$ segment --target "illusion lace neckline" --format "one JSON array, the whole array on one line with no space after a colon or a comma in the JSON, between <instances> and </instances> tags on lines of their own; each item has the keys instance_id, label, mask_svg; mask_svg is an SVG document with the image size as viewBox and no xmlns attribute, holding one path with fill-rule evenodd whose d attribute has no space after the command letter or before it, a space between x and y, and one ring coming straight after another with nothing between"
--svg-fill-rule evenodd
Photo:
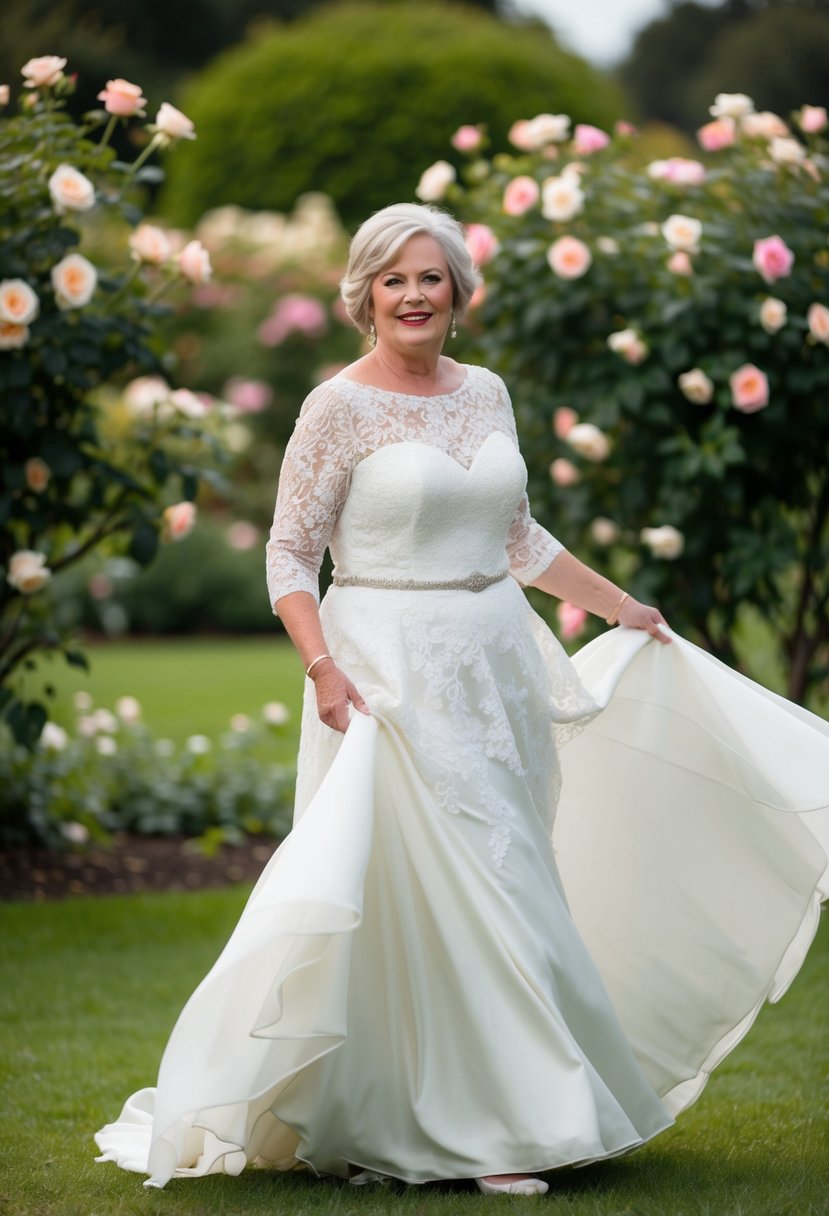
<instances>
[{"instance_id":1,"label":"illusion lace neckline","mask_svg":"<svg viewBox=\"0 0 829 1216\"><path fill-rule=\"evenodd\" d=\"M448 392L428 395L414 394L396 390L382 388L346 377L339 373L330 379L329 383L345 384L366 390L372 393L380 393L388 396L408 398L417 401L424 401L439 400L453 397L461 392L469 385L473 369L472 365L460 364L466 371L464 379L455 389Z\"/></svg>"}]
</instances>

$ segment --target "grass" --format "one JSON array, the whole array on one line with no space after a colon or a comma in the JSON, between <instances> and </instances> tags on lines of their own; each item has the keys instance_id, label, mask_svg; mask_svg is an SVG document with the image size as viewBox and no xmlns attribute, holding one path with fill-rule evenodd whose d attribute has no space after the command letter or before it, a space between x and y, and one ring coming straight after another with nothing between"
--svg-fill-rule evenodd
<instances>
[{"instance_id":1,"label":"grass","mask_svg":"<svg viewBox=\"0 0 829 1216\"><path fill-rule=\"evenodd\" d=\"M4 1118L0 1133L0 1213L9 1216L233 1216L284 1211L309 1216L424 1216L481 1216L494 1210L547 1210L582 1216L817 1216L829 1210L825 1148L826 976L829 959L829 924L825 923L801 973L780 1005L765 1009L747 1038L720 1068L700 1099L672 1129L632 1155L583 1169L554 1173L549 1196L536 1200L482 1197L466 1182L442 1186L359 1190L299 1173L285 1176L248 1171L240 1177L172 1181L162 1193L142 1190L141 1176L94 1163L93 1130L116 1116L128 1092L153 1082L161 1050L182 1003L216 957L248 894L246 887L211 892L70 900L60 904L0 906L0 1046Z\"/></svg>"}]
</instances>

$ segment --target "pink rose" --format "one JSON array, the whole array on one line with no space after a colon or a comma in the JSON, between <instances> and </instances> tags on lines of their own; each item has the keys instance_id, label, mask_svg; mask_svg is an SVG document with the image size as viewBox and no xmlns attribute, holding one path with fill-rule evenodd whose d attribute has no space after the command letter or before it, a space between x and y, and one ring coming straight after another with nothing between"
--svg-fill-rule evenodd
<instances>
[{"instance_id":1,"label":"pink rose","mask_svg":"<svg viewBox=\"0 0 829 1216\"><path fill-rule=\"evenodd\" d=\"M762 371L752 364L744 364L733 373L729 379L734 407L742 412L753 413L767 406L769 401L769 387L767 377Z\"/></svg>"},{"instance_id":2,"label":"pink rose","mask_svg":"<svg viewBox=\"0 0 829 1216\"><path fill-rule=\"evenodd\" d=\"M104 101L104 106L108 113L121 117L144 116L145 112L142 108L146 103L147 99L142 96L141 87L123 79L119 78L107 82L106 88L98 94L98 100Z\"/></svg>"},{"instance_id":3,"label":"pink rose","mask_svg":"<svg viewBox=\"0 0 829 1216\"><path fill-rule=\"evenodd\" d=\"M794 259L794 255L779 235L773 235L766 238L755 240L752 259L755 267L767 283L771 283L790 274Z\"/></svg>"},{"instance_id":4,"label":"pink rose","mask_svg":"<svg viewBox=\"0 0 829 1216\"><path fill-rule=\"evenodd\" d=\"M547 253L547 260L554 273L559 277L566 279L573 279L583 276L589 268L592 262L592 256L586 244L577 238L570 236L564 236L553 242Z\"/></svg>"},{"instance_id":5,"label":"pink rose","mask_svg":"<svg viewBox=\"0 0 829 1216\"><path fill-rule=\"evenodd\" d=\"M476 223L470 223L466 229L465 244L474 264L480 267L489 262L499 250L499 243L495 235L487 225Z\"/></svg>"},{"instance_id":6,"label":"pink rose","mask_svg":"<svg viewBox=\"0 0 829 1216\"><path fill-rule=\"evenodd\" d=\"M561 439L565 439L570 430L578 423L579 419L578 413L570 407L560 407L555 410L553 417L553 430L556 436Z\"/></svg>"},{"instance_id":7,"label":"pink rose","mask_svg":"<svg viewBox=\"0 0 829 1216\"><path fill-rule=\"evenodd\" d=\"M24 77L24 87L31 88L49 87L58 83L63 77L63 69L66 65L67 59L56 56L50 55L32 58L21 68L21 72Z\"/></svg>"},{"instance_id":8,"label":"pink rose","mask_svg":"<svg viewBox=\"0 0 829 1216\"><path fill-rule=\"evenodd\" d=\"M564 458L558 458L552 462L549 468L549 474L554 484L563 488L569 487L575 484L580 480L581 475L575 464Z\"/></svg>"},{"instance_id":9,"label":"pink rose","mask_svg":"<svg viewBox=\"0 0 829 1216\"><path fill-rule=\"evenodd\" d=\"M810 333L819 342L829 344L829 309L821 303L815 302L809 308L807 314L807 321Z\"/></svg>"},{"instance_id":10,"label":"pink rose","mask_svg":"<svg viewBox=\"0 0 829 1216\"><path fill-rule=\"evenodd\" d=\"M610 142L610 137L604 130L588 124L577 124L574 131L573 146L577 155L587 155L606 148Z\"/></svg>"},{"instance_id":11,"label":"pink rose","mask_svg":"<svg viewBox=\"0 0 829 1216\"><path fill-rule=\"evenodd\" d=\"M827 127L827 111L825 107L819 106L804 105L798 115L798 122L804 133L811 134L818 133Z\"/></svg>"},{"instance_id":12,"label":"pink rose","mask_svg":"<svg viewBox=\"0 0 829 1216\"><path fill-rule=\"evenodd\" d=\"M617 120L614 126L614 131L616 135L623 137L632 137L638 135L638 128L633 124L626 120Z\"/></svg>"},{"instance_id":13,"label":"pink rose","mask_svg":"<svg viewBox=\"0 0 829 1216\"><path fill-rule=\"evenodd\" d=\"M558 604L556 612L562 638L567 641L579 636L584 632L587 616L586 610L568 602L563 601Z\"/></svg>"},{"instance_id":14,"label":"pink rose","mask_svg":"<svg viewBox=\"0 0 829 1216\"><path fill-rule=\"evenodd\" d=\"M196 505L188 501L183 501L166 508L162 515L164 539L175 541L181 540L191 532L194 526L197 512Z\"/></svg>"},{"instance_id":15,"label":"pink rose","mask_svg":"<svg viewBox=\"0 0 829 1216\"><path fill-rule=\"evenodd\" d=\"M703 183L706 178L706 168L701 162L687 158L675 156L667 159L654 161L647 168L647 172L650 177L657 180L664 180L679 185L695 185Z\"/></svg>"},{"instance_id":16,"label":"pink rose","mask_svg":"<svg viewBox=\"0 0 829 1216\"><path fill-rule=\"evenodd\" d=\"M524 175L512 179L506 188L503 199L503 209L506 214L512 216L521 216L538 203L540 195L540 189L536 180L530 176Z\"/></svg>"},{"instance_id":17,"label":"pink rose","mask_svg":"<svg viewBox=\"0 0 829 1216\"><path fill-rule=\"evenodd\" d=\"M450 141L457 150L463 152L470 152L479 148L483 139L483 135L479 127L471 125L462 125L452 136Z\"/></svg>"},{"instance_id":18,"label":"pink rose","mask_svg":"<svg viewBox=\"0 0 829 1216\"><path fill-rule=\"evenodd\" d=\"M688 253L682 250L676 252L667 260L667 269L674 274L688 276L693 274L693 264Z\"/></svg>"},{"instance_id":19,"label":"pink rose","mask_svg":"<svg viewBox=\"0 0 829 1216\"><path fill-rule=\"evenodd\" d=\"M183 276L195 284L200 284L205 282L210 278L212 271L209 254L200 241L194 240L189 242L178 256L178 265Z\"/></svg>"},{"instance_id":20,"label":"pink rose","mask_svg":"<svg viewBox=\"0 0 829 1216\"><path fill-rule=\"evenodd\" d=\"M508 132L508 138L512 145L522 151L527 152L532 150L531 137L531 127L529 121L524 119L515 121Z\"/></svg>"},{"instance_id":21,"label":"pink rose","mask_svg":"<svg viewBox=\"0 0 829 1216\"><path fill-rule=\"evenodd\" d=\"M242 413L259 413L272 403L273 391L267 383L261 380L248 379L241 377L231 377L225 384L223 390L223 397Z\"/></svg>"},{"instance_id":22,"label":"pink rose","mask_svg":"<svg viewBox=\"0 0 829 1216\"><path fill-rule=\"evenodd\" d=\"M246 520L236 520L227 527L225 534L228 545L238 551L246 551L251 549L259 543L260 537L259 529L252 523Z\"/></svg>"},{"instance_id":23,"label":"pink rose","mask_svg":"<svg viewBox=\"0 0 829 1216\"><path fill-rule=\"evenodd\" d=\"M259 326L258 333L260 342L266 346L279 346L291 333L298 332L310 338L319 338L327 331L327 316L323 305L313 297L297 293L291 293L282 297L275 306L270 316Z\"/></svg>"},{"instance_id":24,"label":"pink rose","mask_svg":"<svg viewBox=\"0 0 829 1216\"><path fill-rule=\"evenodd\" d=\"M731 145L735 142L736 134L736 128L734 120L729 117L722 117L706 124L697 131L697 137L700 144L707 152L718 151Z\"/></svg>"}]
</instances>

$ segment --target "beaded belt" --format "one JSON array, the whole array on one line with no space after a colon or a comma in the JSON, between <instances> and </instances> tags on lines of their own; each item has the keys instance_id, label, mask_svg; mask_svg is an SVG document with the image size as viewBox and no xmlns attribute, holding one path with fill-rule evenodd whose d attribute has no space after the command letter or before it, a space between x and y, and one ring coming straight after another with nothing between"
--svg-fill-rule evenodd
<instances>
[{"instance_id":1,"label":"beaded belt","mask_svg":"<svg viewBox=\"0 0 829 1216\"><path fill-rule=\"evenodd\" d=\"M477 572L462 578L447 580L421 581L415 580L374 578L358 576L349 576L334 574L332 580L335 585L397 590L468 590L474 592L480 592L505 579L509 573L507 569L498 573L489 575Z\"/></svg>"}]
</instances>

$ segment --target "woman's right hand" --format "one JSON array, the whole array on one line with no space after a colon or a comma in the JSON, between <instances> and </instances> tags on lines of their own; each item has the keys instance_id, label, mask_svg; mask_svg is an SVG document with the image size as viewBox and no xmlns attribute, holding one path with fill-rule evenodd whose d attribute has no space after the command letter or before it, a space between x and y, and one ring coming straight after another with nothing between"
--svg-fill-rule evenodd
<instances>
[{"instance_id":1,"label":"woman's right hand","mask_svg":"<svg viewBox=\"0 0 829 1216\"><path fill-rule=\"evenodd\" d=\"M321 721L334 730L345 732L349 723L349 704L353 704L357 710L368 715L370 710L354 685L340 669L332 659L327 658L316 667L311 677L315 686L318 714Z\"/></svg>"}]
</instances>

